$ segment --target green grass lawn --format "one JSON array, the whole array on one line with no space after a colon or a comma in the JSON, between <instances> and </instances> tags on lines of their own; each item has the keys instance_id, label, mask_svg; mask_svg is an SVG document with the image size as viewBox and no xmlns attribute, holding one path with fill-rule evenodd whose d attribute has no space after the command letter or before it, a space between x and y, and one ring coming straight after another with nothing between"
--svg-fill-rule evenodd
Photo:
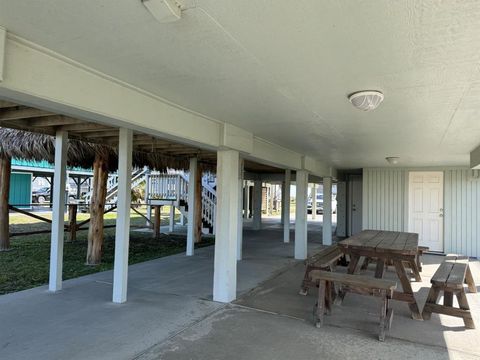
<instances>
[{"instance_id":1,"label":"green grass lawn","mask_svg":"<svg viewBox=\"0 0 480 360\"><path fill-rule=\"evenodd\" d=\"M22 290L48 283L50 248L50 234L41 234L40 235L18 236L11 238L11 251L5 252L0 252L0 294L4 294ZM102 261L99 266L89 266L85 265L87 246L87 231L79 231L75 242L65 241L64 254L63 279L69 279L113 268L115 235L115 228L107 228L105 232L105 238ZM186 246L186 236L180 235L163 235L158 239L153 239L151 233L132 230L130 236L129 264L132 264L183 252ZM22 215L15 214L11 218L10 232L21 232L48 229L50 225ZM132 211L131 218L132 225L145 225L145 220L137 214ZM107 213L105 217L105 225L115 224L116 213ZM197 245L201 247L213 244L213 238L207 238ZM162 214L162 225L168 224L168 216ZM88 214L79 214L78 221L88 218ZM45 214L41 216L48 217L52 215Z\"/></svg>"}]
</instances>

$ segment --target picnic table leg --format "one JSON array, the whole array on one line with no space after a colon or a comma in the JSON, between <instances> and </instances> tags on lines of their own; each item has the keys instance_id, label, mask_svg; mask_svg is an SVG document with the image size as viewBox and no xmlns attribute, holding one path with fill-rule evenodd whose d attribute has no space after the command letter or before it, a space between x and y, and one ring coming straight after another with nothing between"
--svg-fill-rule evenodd
<instances>
[{"instance_id":1,"label":"picnic table leg","mask_svg":"<svg viewBox=\"0 0 480 360\"><path fill-rule=\"evenodd\" d=\"M423 269L422 268L421 256L422 255L418 254L416 256L415 262L416 260L417 267L419 272L422 272Z\"/></svg>"},{"instance_id":2,"label":"picnic table leg","mask_svg":"<svg viewBox=\"0 0 480 360\"><path fill-rule=\"evenodd\" d=\"M415 279L417 282L421 282L422 281L419 268L418 269L418 265L415 260L410 260L408 263L414 275Z\"/></svg>"},{"instance_id":3,"label":"picnic table leg","mask_svg":"<svg viewBox=\"0 0 480 360\"><path fill-rule=\"evenodd\" d=\"M468 288L471 293L476 293L477 291L469 265L467 265L466 273L465 278L465 282L468 286Z\"/></svg>"},{"instance_id":4,"label":"picnic table leg","mask_svg":"<svg viewBox=\"0 0 480 360\"><path fill-rule=\"evenodd\" d=\"M309 279L310 270L310 266L307 265L307 267L305 273L304 278L302 282L301 288L299 292L300 295L306 296L308 293L310 278Z\"/></svg>"},{"instance_id":5,"label":"picnic table leg","mask_svg":"<svg viewBox=\"0 0 480 360\"><path fill-rule=\"evenodd\" d=\"M319 328L323 325L323 321L325 308L325 299L326 285L326 281L324 280L320 280L319 285L317 308L316 314L315 325L318 329Z\"/></svg>"},{"instance_id":6,"label":"picnic table leg","mask_svg":"<svg viewBox=\"0 0 480 360\"><path fill-rule=\"evenodd\" d=\"M363 261L363 264L361 266L361 270L367 270L368 268L368 266L372 260L370 257L365 257Z\"/></svg>"},{"instance_id":7,"label":"picnic table leg","mask_svg":"<svg viewBox=\"0 0 480 360\"><path fill-rule=\"evenodd\" d=\"M357 272L357 268L360 262L361 258L365 258L363 256L359 256L354 254L350 254L350 262L347 270L348 274L353 274ZM338 292L338 296L335 299L335 304L340 305L341 305L344 299L346 292L344 291L340 288Z\"/></svg>"},{"instance_id":8,"label":"picnic table leg","mask_svg":"<svg viewBox=\"0 0 480 360\"><path fill-rule=\"evenodd\" d=\"M326 289L325 304L326 312L329 316L331 314L332 302L333 301L332 296L332 288L333 284L331 281L327 281L326 284Z\"/></svg>"},{"instance_id":9,"label":"picnic table leg","mask_svg":"<svg viewBox=\"0 0 480 360\"><path fill-rule=\"evenodd\" d=\"M375 278L383 278L385 271L385 261L386 260L378 258L380 259L377 259L376 269L375 274Z\"/></svg>"},{"instance_id":10,"label":"picnic table leg","mask_svg":"<svg viewBox=\"0 0 480 360\"><path fill-rule=\"evenodd\" d=\"M384 341L385 339L385 334L388 327L388 322L389 322L387 318L388 308L388 298L387 298L385 290L382 290L382 304L380 316L379 338L379 341Z\"/></svg>"},{"instance_id":11,"label":"picnic table leg","mask_svg":"<svg viewBox=\"0 0 480 360\"><path fill-rule=\"evenodd\" d=\"M444 293L444 306L452 307L453 305L453 292L445 290Z\"/></svg>"},{"instance_id":12,"label":"picnic table leg","mask_svg":"<svg viewBox=\"0 0 480 360\"><path fill-rule=\"evenodd\" d=\"M357 267L360 262L360 260L364 258L363 256L360 256L352 254L350 256L351 259L348 268L348 274L353 274L357 272Z\"/></svg>"},{"instance_id":13,"label":"picnic table leg","mask_svg":"<svg viewBox=\"0 0 480 360\"><path fill-rule=\"evenodd\" d=\"M422 316L424 320L429 320L431 317L431 310L429 306L429 304L436 304L438 301L439 296L440 292L439 288L432 286L430 289L425 305L423 311Z\"/></svg>"},{"instance_id":14,"label":"picnic table leg","mask_svg":"<svg viewBox=\"0 0 480 360\"><path fill-rule=\"evenodd\" d=\"M403 293L407 297L408 301L408 305L410 309L412 314L412 318L418 320L423 320L422 315L421 315L415 298L413 292L410 281L406 274L406 270L402 261L400 260L394 260L394 264L396 271L398 277L402 285Z\"/></svg>"},{"instance_id":15,"label":"picnic table leg","mask_svg":"<svg viewBox=\"0 0 480 360\"><path fill-rule=\"evenodd\" d=\"M461 290L456 293L456 294L460 309L465 310L470 310L469 306L464 289L462 288ZM463 317L464 323L466 328L475 329L475 326L470 312L468 312L468 314L463 315Z\"/></svg>"}]
</instances>

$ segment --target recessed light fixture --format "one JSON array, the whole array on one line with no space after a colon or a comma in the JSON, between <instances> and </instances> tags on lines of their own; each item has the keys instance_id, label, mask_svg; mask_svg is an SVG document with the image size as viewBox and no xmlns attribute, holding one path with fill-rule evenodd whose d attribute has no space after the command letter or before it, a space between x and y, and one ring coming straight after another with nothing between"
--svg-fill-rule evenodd
<instances>
[{"instance_id":1,"label":"recessed light fixture","mask_svg":"<svg viewBox=\"0 0 480 360\"><path fill-rule=\"evenodd\" d=\"M376 109L384 99L384 94L379 91L360 91L352 94L348 96L349 101L357 108L364 111L370 111Z\"/></svg>"},{"instance_id":2,"label":"recessed light fixture","mask_svg":"<svg viewBox=\"0 0 480 360\"><path fill-rule=\"evenodd\" d=\"M181 18L181 11L180 4L175 0L142 0L143 4L158 22L163 23L168 23L176 21Z\"/></svg>"},{"instance_id":3,"label":"recessed light fixture","mask_svg":"<svg viewBox=\"0 0 480 360\"><path fill-rule=\"evenodd\" d=\"M387 162L391 165L395 165L398 164L399 160L399 157L387 157L385 158Z\"/></svg>"}]
</instances>

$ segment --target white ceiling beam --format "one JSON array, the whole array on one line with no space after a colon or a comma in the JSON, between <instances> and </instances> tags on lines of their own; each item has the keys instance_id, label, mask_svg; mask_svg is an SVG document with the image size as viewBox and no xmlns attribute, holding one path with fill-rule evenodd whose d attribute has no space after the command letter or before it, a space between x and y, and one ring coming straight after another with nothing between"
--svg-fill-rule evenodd
<instances>
[{"instance_id":1,"label":"white ceiling beam","mask_svg":"<svg viewBox=\"0 0 480 360\"><path fill-rule=\"evenodd\" d=\"M28 108L14 109L9 108L0 110L0 121L18 120L22 119L31 118L35 118L44 116L48 116L55 115L53 113L37 109L32 108Z\"/></svg>"}]
</instances>

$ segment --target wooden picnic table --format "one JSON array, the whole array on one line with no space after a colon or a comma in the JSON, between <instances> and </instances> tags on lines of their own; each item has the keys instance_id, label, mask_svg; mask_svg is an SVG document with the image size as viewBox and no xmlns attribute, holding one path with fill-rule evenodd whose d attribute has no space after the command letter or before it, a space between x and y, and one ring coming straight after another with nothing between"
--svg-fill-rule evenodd
<instances>
[{"instance_id":1,"label":"wooden picnic table","mask_svg":"<svg viewBox=\"0 0 480 360\"><path fill-rule=\"evenodd\" d=\"M414 233L372 230L364 230L359 233L342 241L338 244L346 254L350 255L350 263L348 269L348 274L354 274L362 264L366 258L377 260L375 275L376 278L383 278L385 271L385 265L389 263L393 263L398 277L402 286L402 291L396 290L393 294L393 299L401 301L407 302L412 314L412 319L422 320L422 316L419 310L406 269L405 264L411 268L417 279L420 279L419 271L416 260L418 252L418 234Z\"/></svg>"}]
</instances>

